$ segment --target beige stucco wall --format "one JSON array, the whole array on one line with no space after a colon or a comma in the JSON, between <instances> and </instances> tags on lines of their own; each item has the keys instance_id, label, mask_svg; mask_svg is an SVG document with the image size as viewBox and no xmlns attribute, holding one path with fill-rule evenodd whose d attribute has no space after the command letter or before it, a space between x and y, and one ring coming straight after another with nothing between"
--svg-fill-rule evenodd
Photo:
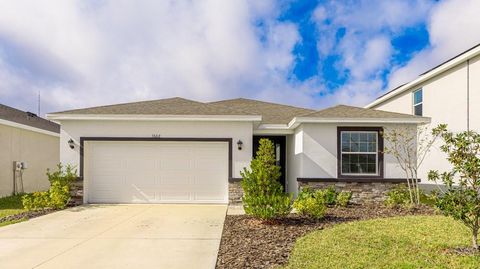
<instances>
[{"instance_id":1,"label":"beige stucco wall","mask_svg":"<svg viewBox=\"0 0 480 269\"><path fill-rule=\"evenodd\" d=\"M459 132L467 130L468 124L471 130L480 131L480 90L480 55L470 60L469 69L469 91L467 91L467 61L409 90L372 108L383 110L404 113L413 114L413 99L412 92L420 88L423 88L423 115L431 118L432 122L429 126L430 129L435 127L439 124L444 123L448 125L448 129L454 132ZM451 168L445 156L439 149L441 143L439 140L432 148L419 171L419 175L422 179L424 183L434 183L427 181L428 171L433 170L445 171ZM467 107L469 111L467 114Z\"/></svg>"},{"instance_id":2,"label":"beige stucco wall","mask_svg":"<svg viewBox=\"0 0 480 269\"><path fill-rule=\"evenodd\" d=\"M13 161L22 161L27 162L28 167L23 174L24 192L31 192L41 190L49 189L49 183L46 174L46 168L54 169L59 162L59 137L54 136L0 124L0 196L6 196L11 194L13 190Z\"/></svg>"}]
</instances>

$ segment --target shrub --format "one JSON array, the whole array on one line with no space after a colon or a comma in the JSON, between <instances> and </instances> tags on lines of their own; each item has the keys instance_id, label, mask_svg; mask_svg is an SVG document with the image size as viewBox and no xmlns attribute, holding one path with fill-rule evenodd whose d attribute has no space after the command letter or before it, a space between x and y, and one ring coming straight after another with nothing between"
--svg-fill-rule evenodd
<instances>
[{"instance_id":1,"label":"shrub","mask_svg":"<svg viewBox=\"0 0 480 269\"><path fill-rule=\"evenodd\" d=\"M317 219L320 219L324 217L327 208L325 199L325 195L323 190L319 190L313 191L308 188L304 188L299 194L293 205L299 214Z\"/></svg>"},{"instance_id":2,"label":"shrub","mask_svg":"<svg viewBox=\"0 0 480 269\"><path fill-rule=\"evenodd\" d=\"M389 207L406 206L410 205L411 203L410 194L409 190L404 184L400 184L387 192L387 198L385 201L385 205Z\"/></svg>"},{"instance_id":3,"label":"shrub","mask_svg":"<svg viewBox=\"0 0 480 269\"><path fill-rule=\"evenodd\" d=\"M47 208L58 209L63 209L67 204L70 198L70 184L76 177L76 172L69 164L65 167L59 164L56 171L51 173L48 169L47 171L47 175L51 185L49 191L39 192L35 192L30 194L26 194L22 199L22 203L25 209L30 210L42 210Z\"/></svg>"},{"instance_id":4,"label":"shrub","mask_svg":"<svg viewBox=\"0 0 480 269\"><path fill-rule=\"evenodd\" d=\"M435 171L429 171L428 179L436 182L439 180L446 186L446 192L436 198L436 205L444 215L450 216L457 220L461 221L465 226L469 228L472 236L472 247L480 251L478 241L478 234L480 230L480 134L473 131L467 131L454 134L447 130L447 125L440 125L432 131L434 135L440 135L444 142L440 149L447 154L447 158L452 166L452 170L443 172Z\"/></svg>"},{"instance_id":5,"label":"shrub","mask_svg":"<svg viewBox=\"0 0 480 269\"><path fill-rule=\"evenodd\" d=\"M46 192L36 192L24 195L22 198L22 202L23 206L26 210L38 210L47 208L49 203L49 195L48 191L44 191Z\"/></svg>"},{"instance_id":6,"label":"shrub","mask_svg":"<svg viewBox=\"0 0 480 269\"><path fill-rule=\"evenodd\" d=\"M409 190L405 184L401 184L387 192L387 198L385 201L385 205L389 207L411 207L415 205L411 203L410 195ZM436 192L434 191L429 195L424 192L421 188L418 192L420 203L426 205L433 206L435 203Z\"/></svg>"},{"instance_id":7,"label":"shrub","mask_svg":"<svg viewBox=\"0 0 480 269\"><path fill-rule=\"evenodd\" d=\"M336 204L337 198L338 193L336 191L334 186L329 186L328 188L321 190L319 190L321 196L322 194L323 198L324 199L326 204L331 206Z\"/></svg>"},{"instance_id":8,"label":"shrub","mask_svg":"<svg viewBox=\"0 0 480 269\"><path fill-rule=\"evenodd\" d=\"M349 203L352 196L352 192L346 191L341 191L341 192L337 194L336 205L343 207L347 207L347 206Z\"/></svg>"},{"instance_id":9,"label":"shrub","mask_svg":"<svg viewBox=\"0 0 480 269\"><path fill-rule=\"evenodd\" d=\"M59 182L62 186L69 185L77 178L77 174L76 170L73 166L69 165L63 166L60 162L57 166L57 169L53 172L50 171L50 169L47 169L47 174L46 172L49 181L52 186L54 182Z\"/></svg>"},{"instance_id":10,"label":"shrub","mask_svg":"<svg viewBox=\"0 0 480 269\"><path fill-rule=\"evenodd\" d=\"M250 162L250 169L245 169L241 172L242 178L242 186L244 193L242 200L244 209L246 214L265 220L269 220L281 217L290 213L292 196L284 193L283 188L279 181L280 174L280 167L276 165L274 150L274 145L269 139L260 139L259 143L259 147L256 158Z\"/></svg>"}]
</instances>

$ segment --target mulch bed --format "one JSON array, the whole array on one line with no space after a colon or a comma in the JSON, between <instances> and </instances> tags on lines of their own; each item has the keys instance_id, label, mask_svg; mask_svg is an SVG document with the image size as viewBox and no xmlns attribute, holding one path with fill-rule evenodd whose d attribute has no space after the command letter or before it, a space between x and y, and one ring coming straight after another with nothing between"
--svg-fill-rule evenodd
<instances>
[{"instance_id":1,"label":"mulch bed","mask_svg":"<svg viewBox=\"0 0 480 269\"><path fill-rule=\"evenodd\" d=\"M17 214L3 217L4 218L0 218L0 223L6 222L19 220L26 219L30 219L44 215L57 211L53 209L43 209L45 210L30 211Z\"/></svg>"},{"instance_id":2,"label":"mulch bed","mask_svg":"<svg viewBox=\"0 0 480 269\"><path fill-rule=\"evenodd\" d=\"M341 223L352 221L395 216L436 214L431 207L423 206L412 210L401 208L394 209L376 205L370 205L368 206L350 206L347 208L329 208L326 217L321 220L315 220L303 217L296 214L292 214L285 218L277 221L271 224L266 224L245 215L227 215L225 220L222 238L217 260L216 268L269 268L286 264L290 253L297 238L298 238L313 230L322 229Z\"/></svg>"}]
</instances>

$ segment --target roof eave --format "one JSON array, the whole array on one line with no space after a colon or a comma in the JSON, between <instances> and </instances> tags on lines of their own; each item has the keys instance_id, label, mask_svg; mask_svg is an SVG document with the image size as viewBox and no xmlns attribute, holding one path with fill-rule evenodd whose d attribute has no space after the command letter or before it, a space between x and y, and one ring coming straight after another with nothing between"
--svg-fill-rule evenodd
<instances>
[{"instance_id":1,"label":"roof eave","mask_svg":"<svg viewBox=\"0 0 480 269\"><path fill-rule=\"evenodd\" d=\"M443 64L433 69L428 72L421 75L416 79L394 90L375 100L363 108L372 108L404 92L421 84L429 79L438 75L478 55L480 55L480 47L476 48L471 50L462 55L458 56L458 57Z\"/></svg>"},{"instance_id":2,"label":"roof eave","mask_svg":"<svg viewBox=\"0 0 480 269\"><path fill-rule=\"evenodd\" d=\"M410 118L324 118L314 117L316 118L308 117L296 117L288 124L289 128L293 129L302 123L350 123L354 124L369 123L377 124L388 123L411 124L425 124L430 123L431 119L426 117Z\"/></svg>"},{"instance_id":3,"label":"roof eave","mask_svg":"<svg viewBox=\"0 0 480 269\"><path fill-rule=\"evenodd\" d=\"M59 133L31 126L15 122L2 119L0 119L0 124L8 126L17 128L34 132L52 136L57 137L61 136L60 135Z\"/></svg>"},{"instance_id":4,"label":"roof eave","mask_svg":"<svg viewBox=\"0 0 480 269\"><path fill-rule=\"evenodd\" d=\"M262 117L259 115L164 115L122 114L54 114L47 114L46 118L53 121L70 120L126 120L149 121L261 121Z\"/></svg>"}]
</instances>

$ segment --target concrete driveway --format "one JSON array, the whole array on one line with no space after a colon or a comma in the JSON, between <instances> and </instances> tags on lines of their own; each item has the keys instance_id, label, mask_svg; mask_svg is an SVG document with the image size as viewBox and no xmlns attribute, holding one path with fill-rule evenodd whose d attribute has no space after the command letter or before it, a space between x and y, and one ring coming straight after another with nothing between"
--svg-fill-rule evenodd
<instances>
[{"instance_id":1,"label":"concrete driveway","mask_svg":"<svg viewBox=\"0 0 480 269\"><path fill-rule=\"evenodd\" d=\"M0 268L214 268L220 241L227 206L221 205L89 205L69 209L33 219L26 222L0 227Z\"/></svg>"}]
</instances>

